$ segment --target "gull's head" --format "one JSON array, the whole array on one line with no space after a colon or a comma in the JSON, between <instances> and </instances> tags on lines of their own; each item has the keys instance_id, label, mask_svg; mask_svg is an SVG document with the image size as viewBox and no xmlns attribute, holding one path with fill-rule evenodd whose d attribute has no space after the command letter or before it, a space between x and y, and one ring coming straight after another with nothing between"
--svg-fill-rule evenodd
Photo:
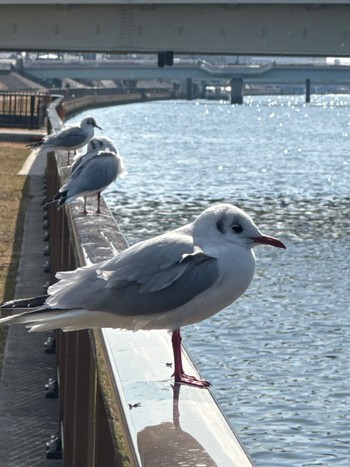
<instances>
[{"instance_id":1,"label":"gull's head","mask_svg":"<svg viewBox=\"0 0 350 467\"><path fill-rule=\"evenodd\" d=\"M91 151L97 151L97 152L106 150L107 149L117 154L118 152L116 147L111 139L107 137L94 137L89 141L88 146L88 150Z\"/></svg>"},{"instance_id":2,"label":"gull's head","mask_svg":"<svg viewBox=\"0 0 350 467\"><path fill-rule=\"evenodd\" d=\"M81 122L80 127L81 125L81 128L95 127L101 129L103 129L99 126L98 126L94 118L92 117L85 117Z\"/></svg>"},{"instance_id":3,"label":"gull's head","mask_svg":"<svg viewBox=\"0 0 350 467\"><path fill-rule=\"evenodd\" d=\"M230 243L251 248L259 244L265 244L280 248L286 248L284 244L279 240L273 237L262 234L249 215L237 207L229 204L219 204L211 207L202 212L194 222L193 227L195 235L209 237L213 239L224 239Z\"/></svg>"}]
</instances>

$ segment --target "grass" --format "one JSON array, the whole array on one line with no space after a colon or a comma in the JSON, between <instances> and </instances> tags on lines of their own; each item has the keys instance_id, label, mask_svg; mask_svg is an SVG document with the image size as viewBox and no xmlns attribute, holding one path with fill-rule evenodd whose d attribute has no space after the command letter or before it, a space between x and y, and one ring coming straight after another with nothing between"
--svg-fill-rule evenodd
<instances>
[{"instance_id":1,"label":"grass","mask_svg":"<svg viewBox=\"0 0 350 467\"><path fill-rule=\"evenodd\" d=\"M26 177L17 175L30 151L23 144L11 143L0 143L0 304L5 300L13 298L15 289L17 272L18 268L24 223L25 204L23 195L26 189ZM4 343L6 336L6 328L0 327L0 357L2 357Z\"/></svg>"}]
</instances>

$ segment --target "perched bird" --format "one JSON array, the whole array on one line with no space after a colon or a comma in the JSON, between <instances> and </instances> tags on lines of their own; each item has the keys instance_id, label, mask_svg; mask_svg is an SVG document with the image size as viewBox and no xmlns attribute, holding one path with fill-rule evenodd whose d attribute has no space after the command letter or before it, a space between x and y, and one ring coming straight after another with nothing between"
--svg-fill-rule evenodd
<instances>
[{"instance_id":1,"label":"perched bird","mask_svg":"<svg viewBox=\"0 0 350 467\"><path fill-rule=\"evenodd\" d=\"M100 213L100 204L101 192L119 177L123 178L127 172L126 171L123 159L121 156L111 151L107 148L106 150L100 151L95 154L86 161L82 161L75 169L66 183L62 186L57 194L53 196L49 202L53 201L57 201L59 208L72 203L79 197L84 197L84 206L83 213L87 215L86 202L86 198L97 195L97 213Z\"/></svg>"},{"instance_id":2,"label":"perched bird","mask_svg":"<svg viewBox=\"0 0 350 467\"><path fill-rule=\"evenodd\" d=\"M47 135L41 141L30 145L32 147L38 146L47 153L56 150L68 150L68 164L69 162L69 151L75 150L84 146L85 146L94 135L94 128L98 128L101 129L97 124L94 118L90 117L85 117L80 123L65 127L61 131Z\"/></svg>"},{"instance_id":3,"label":"perched bird","mask_svg":"<svg viewBox=\"0 0 350 467\"><path fill-rule=\"evenodd\" d=\"M86 202L86 198L97 194L98 204L97 212L100 213L100 192L104 189L118 177L123 178L127 175L124 162L112 140L106 137L91 138L88 144L87 152L75 160L71 167L71 172L66 182L57 193L42 204L50 204L53 202L57 202L59 206L73 202L80 196L84 196L84 206L83 213L87 215ZM98 155L102 157L103 153L107 153L109 158L100 159L87 168L87 164ZM111 169L108 173L108 160ZM113 160L111 156L112 153L116 156Z\"/></svg>"},{"instance_id":4,"label":"perched bird","mask_svg":"<svg viewBox=\"0 0 350 467\"><path fill-rule=\"evenodd\" d=\"M71 177L75 175L72 174L78 170L76 169L81 169L82 165L84 164L100 151L104 151L104 150L108 149L112 152L119 155L118 151L115 145L111 139L105 136L98 137L94 137L88 142L87 149L86 153L75 158L73 163L71 166Z\"/></svg>"},{"instance_id":5,"label":"perched bird","mask_svg":"<svg viewBox=\"0 0 350 467\"><path fill-rule=\"evenodd\" d=\"M107 261L67 272L60 272L55 276L60 280L48 288L48 295L41 298L18 300L5 303L3 308L18 308L42 305L33 310L1 319L0 324L25 324L32 331L44 331L59 328L68 331L100 327L119 328L134 330L167 329L171 331L174 357L174 372L175 382L206 388L210 383L185 374L182 365L180 328L203 320L218 312L239 298L248 287L254 275L255 263L254 247L260 243L286 249L282 242L272 237L263 235L253 221L244 211L230 204L218 204L205 210L191 223L165 234L135 244Z\"/></svg>"}]
</instances>

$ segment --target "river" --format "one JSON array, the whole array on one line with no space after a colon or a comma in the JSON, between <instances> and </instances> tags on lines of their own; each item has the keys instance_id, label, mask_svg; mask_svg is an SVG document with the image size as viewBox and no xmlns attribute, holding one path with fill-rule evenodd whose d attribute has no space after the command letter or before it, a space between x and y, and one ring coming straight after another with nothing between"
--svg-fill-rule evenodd
<instances>
[{"instance_id":1,"label":"river","mask_svg":"<svg viewBox=\"0 0 350 467\"><path fill-rule=\"evenodd\" d=\"M349 266L350 250L350 163L349 152L350 124L350 96L312 96L311 104L304 104L304 97L264 97L245 97L245 105L232 105L227 102L201 101L169 101L126 105L92 110L74 117L71 121L79 121L88 114L93 115L105 134L114 140L126 163L129 175L106 190L104 196L130 244L179 226L191 220L205 208L217 202L231 202L249 213L263 232L280 238L287 246L287 251L266 247L256 248L257 266L254 280L247 292L234 304L206 321L183 329L184 341L204 377L213 383L212 391L258 467L350 465L350 327L349 304L350 280Z\"/></svg>"}]
</instances>

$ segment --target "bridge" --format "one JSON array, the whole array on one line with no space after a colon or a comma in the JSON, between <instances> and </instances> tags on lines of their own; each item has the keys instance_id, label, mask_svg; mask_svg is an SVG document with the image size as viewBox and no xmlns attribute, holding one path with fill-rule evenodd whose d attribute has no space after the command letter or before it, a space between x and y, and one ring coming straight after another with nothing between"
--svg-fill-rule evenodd
<instances>
[{"instance_id":1,"label":"bridge","mask_svg":"<svg viewBox=\"0 0 350 467\"><path fill-rule=\"evenodd\" d=\"M40 79L63 79L68 77L74 79L101 80L150 80L157 79L182 81L188 78L207 81L241 79L250 84L258 83L268 84L283 83L304 83L307 78L316 84L350 84L350 66L342 65L308 65L292 64L284 65L271 61L264 64L238 65L240 64L216 65L204 60L178 60L170 67L158 67L156 61L146 60L131 60L77 61L43 60L24 62L23 70Z\"/></svg>"},{"instance_id":2,"label":"bridge","mask_svg":"<svg viewBox=\"0 0 350 467\"><path fill-rule=\"evenodd\" d=\"M172 81L186 81L199 80L211 83L221 81L231 84L231 102L240 104L243 100L243 84L297 84L306 86L306 99L310 99L311 83L315 85L350 85L350 66L334 65L283 65L270 61L264 64L240 65L235 64L229 65L216 65L204 60L184 60L176 59L172 67L158 67L156 60L141 59L137 60L72 61L51 60L25 61L23 70L40 79L62 79L66 78L92 80L147 80L160 79Z\"/></svg>"},{"instance_id":3,"label":"bridge","mask_svg":"<svg viewBox=\"0 0 350 467\"><path fill-rule=\"evenodd\" d=\"M179 3L174 0L106 0L102 3L98 0L88 0L83 3L79 0L18 0L14 2L9 0L0 0L0 42L2 50L40 50L122 53L128 52L143 53L173 52L183 54L235 54L334 56L350 56L350 31L348 19L350 15L350 0L325 1L319 0L230 0L217 1L209 0L183 0Z\"/></svg>"}]
</instances>

